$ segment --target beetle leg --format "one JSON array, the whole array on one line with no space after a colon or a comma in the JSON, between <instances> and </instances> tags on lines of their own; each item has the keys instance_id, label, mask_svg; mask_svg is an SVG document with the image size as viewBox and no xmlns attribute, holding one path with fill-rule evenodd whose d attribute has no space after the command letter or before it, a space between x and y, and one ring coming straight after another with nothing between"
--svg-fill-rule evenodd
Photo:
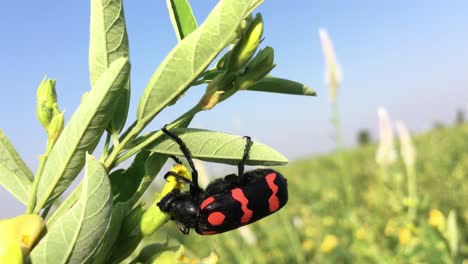
<instances>
[{"instance_id":1,"label":"beetle leg","mask_svg":"<svg viewBox=\"0 0 468 264\"><path fill-rule=\"evenodd\" d=\"M193 195L197 194L201 192L201 190L198 183L198 173L194 165L193 161L191 157L190 152L184 142L176 134L166 129L167 125L166 125L160 130L173 139L179 146L180 149L184 155L187 160L192 171L191 173L192 175L192 183L190 186L190 191Z\"/></svg>"},{"instance_id":2,"label":"beetle leg","mask_svg":"<svg viewBox=\"0 0 468 264\"><path fill-rule=\"evenodd\" d=\"M244 136L245 139L246 137L246 143L242 160L238 164L238 176L241 178L239 179L242 185L244 185L247 183L247 179L244 173L245 164L248 159L252 143L251 138L248 136Z\"/></svg>"},{"instance_id":3,"label":"beetle leg","mask_svg":"<svg viewBox=\"0 0 468 264\"><path fill-rule=\"evenodd\" d=\"M178 164L182 164L181 160L177 157L173 155L171 155L170 158L171 158Z\"/></svg>"}]
</instances>

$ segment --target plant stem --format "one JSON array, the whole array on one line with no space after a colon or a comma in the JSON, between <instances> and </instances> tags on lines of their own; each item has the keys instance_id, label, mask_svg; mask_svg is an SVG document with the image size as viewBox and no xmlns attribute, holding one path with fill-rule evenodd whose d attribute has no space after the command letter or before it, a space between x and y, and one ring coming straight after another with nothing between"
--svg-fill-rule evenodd
<instances>
[{"instance_id":1,"label":"plant stem","mask_svg":"<svg viewBox=\"0 0 468 264\"><path fill-rule=\"evenodd\" d=\"M342 195L346 204L350 207L353 205L354 201L353 193L353 189L348 174L347 165L345 159L343 151L344 147L342 136L340 120L339 115L339 111L337 103L331 103L332 110L332 122L334 126L335 132L335 136L337 147L337 159L340 172L339 175L340 181L342 184L341 188L342 190Z\"/></svg>"},{"instance_id":2,"label":"plant stem","mask_svg":"<svg viewBox=\"0 0 468 264\"><path fill-rule=\"evenodd\" d=\"M120 153L124 148L128 142L141 132L142 128L137 123L131 130L118 146L114 146L111 154L104 163L104 166L109 170L112 166L116 166L129 158L157 139L162 135L162 131L158 131L152 135L144 141L139 144L131 149L121 156L119 156ZM194 117L194 115L203 110L201 106L197 104L174 121L166 128L171 129L178 126L184 122Z\"/></svg>"},{"instance_id":3,"label":"plant stem","mask_svg":"<svg viewBox=\"0 0 468 264\"><path fill-rule=\"evenodd\" d=\"M130 131L124 138L119 145L113 147L112 151L108 157L105 160L103 164L107 171L111 171L109 170L115 165L114 163L116 159L120 153L129 142L140 133L143 128L143 127L137 124L137 125L130 130Z\"/></svg>"},{"instance_id":4,"label":"plant stem","mask_svg":"<svg viewBox=\"0 0 468 264\"><path fill-rule=\"evenodd\" d=\"M414 166L406 166L408 181L408 194L410 203L408 207L408 216L410 221L412 222L416 219L417 209L417 193L416 174L414 168Z\"/></svg>"},{"instance_id":5,"label":"plant stem","mask_svg":"<svg viewBox=\"0 0 468 264\"><path fill-rule=\"evenodd\" d=\"M39 157L39 166L33 181L32 189L30 190L28 202L27 209L26 213L29 214L33 213L34 208L36 205L38 187L44 166L46 162L53 145L49 141L47 145L47 147L46 152ZM41 208L37 209L40 210Z\"/></svg>"},{"instance_id":6,"label":"plant stem","mask_svg":"<svg viewBox=\"0 0 468 264\"><path fill-rule=\"evenodd\" d=\"M108 155L110 142L111 136L109 132L107 132L107 133L104 146L103 152L101 157L101 161L106 159L107 155Z\"/></svg>"}]
</instances>

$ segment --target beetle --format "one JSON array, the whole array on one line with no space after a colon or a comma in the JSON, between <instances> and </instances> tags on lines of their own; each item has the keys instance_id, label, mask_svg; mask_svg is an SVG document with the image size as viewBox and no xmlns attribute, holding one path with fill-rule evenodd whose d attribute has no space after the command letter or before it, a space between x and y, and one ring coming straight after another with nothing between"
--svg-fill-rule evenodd
<instances>
[{"instance_id":1,"label":"beetle","mask_svg":"<svg viewBox=\"0 0 468 264\"><path fill-rule=\"evenodd\" d=\"M256 169L244 173L244 167L249 155L252 141L250 137L246 137L246 143L242 159L238 164L238 175L232 174L217 179L209 183L205 190L198 185L198 173L195 167L188 149L182 139L172 132L167 130L165 125L161 130L178 144L190 167L192 180L170 171L163 177L173 176L180 181L186 182L190 187L188 191L182 191L176 188L162 198L157 205L161 211L169 214L172 220L176 222L182 233L187 234L193 228L199 235L209 235L221 233L252 223L277 211L285 205L288 199L287 180L277 171L270 169ZM172 157L177 163L181 164L180 160L174 156Z\"/></svg>"}]
</instances>

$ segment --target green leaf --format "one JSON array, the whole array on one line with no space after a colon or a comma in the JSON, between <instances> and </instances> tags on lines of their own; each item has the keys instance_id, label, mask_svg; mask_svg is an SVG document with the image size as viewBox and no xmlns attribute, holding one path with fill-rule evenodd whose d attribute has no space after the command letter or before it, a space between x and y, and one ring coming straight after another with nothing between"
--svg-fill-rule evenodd
<instances>
[{"instance_id":1,"label":"green leaf","mask_svg":"<svg viewBox=\"0 0 468 264\"><path fill-rule=\"evenodd\" d=\"M251 6L250 6L246 16L245 17L247 17L247 15L253 12L253 10L255 10L258 6L264 2L264 0L256 0L252 2Z\"/></svg>"},{"instance_id":2,"label":"green leaf","mask_svg":"<svg viewBox=\"0 0 468 264\"><path fill-rule=\"evenodd\" d=\"M21 202L26 205L28 201L29 190L32 184L33 177L32 173L25 163L16 151L13 146L4 133L0 128L0 184L4 187Z\"/></svg>"},{"instance_id":3,"label":"green leaf","mask_svg":"<svg viewBox=\"0 0 468 264\"><path fill-rule=\"evenodd\" d=\"M106 127L116 105L115 102L119 95L119 91L126 80L121 72L128 72L128 59L122 58L115 61L111 66L101 77L89 94L76 111L63 131L50 153L44 166L38 189L38 198L35 210L37 212L61 194L71 183L76 177L83 167L85 160L85 153L93 151L100 139Z\"/></svg>"},{"instance_id":4,"label":"green leaf","mask_svg":"<svg viewBox=\"0 0 468 264\"><path fill-rule=\"evenodd\" d=\"M135 158L130 167L126 171L119 170L111 174L110 179L111 179L114 198L114 207L112 213L112 218L109 231L106 235L106 239L104 239L93 263L105 263L111 252L111 249L118 238L123 220L146 190L152 182L167 160L167 156L146 152L140 152Z\"/></svg>"},{"instance_id":5,"label":"green leaf","mask_svg":"<svg viewBox=\"0 0 468 264\"><path fill-rule=\"evenodd\" d=\"M129 57L129 49L128 38L125 21L124 10L121 0L91 0L91 7L90 35L89 62L90 75L92 87L94 87L98 79L110 66L114 61L122 57ZM121 92L114 115L109 125L109 129L111 133L117 133L121 131L125 123L127 116L130 98L130 75L128 71L121 73L123 78L127 79L126 83L122 86Z\"/></svg>"},{"instance_id":6,"label":"green leaf","mask_svg":"<svg viewBox=\"0 0 468 264\"><path fill-rule=\"evenodd\" d=\"M65 214L58 220L54 226L48 229L48 233L41 239L30 255L32 263L84 263L92 258L93 254L96 250L96 245L98 245L103 238L108 228L112 210L112 199L110 183L105 169L102 164L91 156L87 154L86 161L85 175L83 180L82 191L79 201Z\"/></svg>"},{"instance_id":7,"label":"green leaf","mask_svg":"<svg viewBox=\"0 0 468 264\"><path fill-rule=\"evenodd\" d=\"M224 133L198 129L188 128L186 129L173 129L171 131L178 135L187 146L193 158L212 162L216 162L237 165L242 159L246 143L246 139L242 137ZM253 142L246 165L282 165L287 164L288 160L280 153L268 146L257 142ZM153 152L171 155L183 156L178 144L168 136L164 135L153 143L148 149Z\"/></svg>"},{"instance_id":8,"label":"green leaf","mask_svg":"<svg viewBox=\"0 0 468 264\"><path fill-rule=\"evenodd\" d=\"M218 4L200 27L185 38L171 51L153 75L146 88L139 103L137 118L139 126L143 127L149 122L165 107L186 90L191 83L199 76L217 55L221 51L228 45L235 34L238 26L246 14L249 8L254 0L222 0Z\"/></svg>"},{"instance_id":9,"label":"green leaf","mask_svg":"<svg viewBox=\"0 0 468 264\"><path fill-rule=\"evenodd\" d=\"M285 79L273 77L272 76L268 76L258 81L253 85L246 90L265 92L280 93L286 94L299 95L316 96L316 92L307 86L297 82Z\"/></svg>"},{"instance_id":10,"label":"green leaf","mask_svg":"<svg viewBox=\"0 0 468 264\"><path fill-rule=\"evenodd\" d=\"M168 0L166 1L169 12L170 18L179 41L183 39L188 35L198 28L198 26L190 5L187 0Z\"/></svg>"}]
</instances>

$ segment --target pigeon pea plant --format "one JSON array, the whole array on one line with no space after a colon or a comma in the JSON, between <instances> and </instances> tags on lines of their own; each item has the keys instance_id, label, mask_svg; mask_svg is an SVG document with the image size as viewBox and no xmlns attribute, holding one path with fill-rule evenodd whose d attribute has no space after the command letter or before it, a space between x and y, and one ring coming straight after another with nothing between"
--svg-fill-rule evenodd
<instances>
[{"instance_id":1,"label":"pigeon pea plant","mask_svg":"<svg viewBox=\"0 0 468 264\"><path fill-rule=\"evenodd\" d=\"M153 203L146 208L139 200L159 172L170 155L182 155L177 146L159 130L142 135L142 131L166 108L174 104L190 88L207 84L206 92L194 106L167 126L187 143L194 158L214 162L236 164L241 160L245 141L242 137L212 131L187 128L196 113L211 109L240 90L306 95L316 95L311 89L297 82L268 75L275 66L273 48L268 47L258 50L263 35L263 20L260 14L252 15L253 11L263 0L221 0L212 11L204 23L198 26L188 1L168 0L169 14L179 41L156 70L147 85L139 101L136 120L124 131L130 100L130 71L129 48L122 0L91 0L91 11L89 61L91 90L84 95L81 103L66 125L58 104L54 80L44 78L37 91L37 116L48 135L47 146L34 176L5 135L0 129L0 184L28 208L25 215L0 221L0 262L19 263L26 261L34 263L112 263L124 261L130 254L138 256L132 262L151 262L184 257L182 247L174 251L148 244L139 252L134 252L144 236L154 232L169 219ZM279 165L288 163L286 158L268 146L254 141L247 165ZM61 201L57 200L84 168L84 177L72 193ZM183 185L174 179L169 178L159 197ZM99 160L92 156L103 136L104 142ZM190 178L190 174L182 167L175 165L171 170ZM122 162L134 157L128 168L122 168Z\"/></svg>"}]
</instances>

